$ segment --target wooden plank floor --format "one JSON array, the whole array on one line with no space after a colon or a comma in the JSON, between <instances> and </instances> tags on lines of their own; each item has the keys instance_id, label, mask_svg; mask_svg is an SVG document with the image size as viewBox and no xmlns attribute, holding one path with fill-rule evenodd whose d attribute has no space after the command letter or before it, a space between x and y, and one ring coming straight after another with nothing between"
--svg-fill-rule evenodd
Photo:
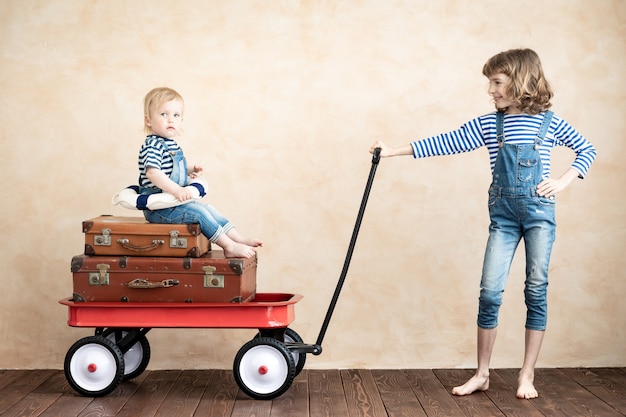
<instances>
[{"instance_id":1,"label":"wooden plank floor","mask_svg":"<svg viewBox=\"0 0 626 417\"><path fill-rule=\"evenodd\" d=\"M541 396L533 401L515 399L516 370L502 369L492 371L490 390L460 398L449 394L451 387L465 381L472 374L471 370L303 370L289 390L279 398L269 401L252 400L239 391L231 370L185 370L147 371L134 380L122 383L113 393L101 398L80 397L68 385L62 370L0 370L0 416L93 417L99 416L120 417L188 416L235 417L348 417L367 416L376 417L425 416L452 417L459 416L520 417L553 416L576 417L580 416L615 417L626 416L626 368L593 368L589 369L538 369L536 375L536 384Z\"/></svg>"}]
</instances>

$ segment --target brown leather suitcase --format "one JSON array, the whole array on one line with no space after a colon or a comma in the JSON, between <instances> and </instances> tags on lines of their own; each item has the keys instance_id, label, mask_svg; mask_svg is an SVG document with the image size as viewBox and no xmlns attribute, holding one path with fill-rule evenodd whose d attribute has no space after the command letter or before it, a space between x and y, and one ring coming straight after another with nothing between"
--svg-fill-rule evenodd
<instances>
[{"instance_id":1,"label":"brown leather suitcase","mask_svg":"<svg viewBox=\"0 0 626 417\"><path fill-rule=\"evenodd\" d=\"M222 251L213 251L198 258L89 256L83 254L73 257L71 264L73 279L74 301L79 302L110 301L115 302L189 302L197 303L212 302L245 302L253 299L256 291L256 277L257 257L247 258L225 258Z\"/></svg>"},{"instance_id":2,"label":"brown leather suitcase","mask_svg":"<svg viewBox=\"0 0 626 417\"><path fill-rule=\"evenodd\" d=\"M149 223L142 217L126 217L105 215L82 222L85 239L85 247L84 254L92 256L96 255L137 256L200 257L211 249L210 242L207 237L202 234L199 224L161 224Z\"/></svg>"}]
</instances>

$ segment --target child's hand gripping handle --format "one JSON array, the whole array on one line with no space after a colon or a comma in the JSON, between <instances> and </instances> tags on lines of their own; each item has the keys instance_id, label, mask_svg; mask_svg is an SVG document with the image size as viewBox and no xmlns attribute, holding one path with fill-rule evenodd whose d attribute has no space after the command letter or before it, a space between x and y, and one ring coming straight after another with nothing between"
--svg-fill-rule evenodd
<instances>
[{"instance_id":1,"label":"child's hand gripping handle","mask_svg":"<svg viewBox=\"0 0 626 417\"><path fill-rule=\"evenodd\" d=\"M380 147L376 147L374 150L372 159L372 163L374 164L378 164L380 160L381 149Z\"/></svg>"}]
</instances>

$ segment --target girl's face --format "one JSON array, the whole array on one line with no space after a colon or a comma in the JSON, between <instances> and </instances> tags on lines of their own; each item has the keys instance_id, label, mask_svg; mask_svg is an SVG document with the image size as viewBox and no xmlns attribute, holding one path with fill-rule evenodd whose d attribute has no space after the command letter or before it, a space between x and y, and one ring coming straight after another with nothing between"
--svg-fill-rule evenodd
<instances>
[{"instance_id":1,"label":"girl's face","mask_svg":"<svg viewBox=\"0 0 626 417\"><path fill-rule=\"evenodd\" d=\"M179 134L182 128L183 114L183 103L179 100L166 101L160 105L155 107L150 110L150 114L146 116L145 122L152 132L157 135L166 138L173 138Z\"/></svg>"},{"instance_id":2,"label":"girl's face","mask_svg":"<svg viewBox=\"0 0 626 417\"><path fill-rule=\"evenodd\" d=\"M488 93L492 98L498 110L506 109L506 113L519 113L518 107L508 95L507 88L511 82L511 78L504 74L498 73L489 77L489 86Z\"/></svg>"}]
</instances>

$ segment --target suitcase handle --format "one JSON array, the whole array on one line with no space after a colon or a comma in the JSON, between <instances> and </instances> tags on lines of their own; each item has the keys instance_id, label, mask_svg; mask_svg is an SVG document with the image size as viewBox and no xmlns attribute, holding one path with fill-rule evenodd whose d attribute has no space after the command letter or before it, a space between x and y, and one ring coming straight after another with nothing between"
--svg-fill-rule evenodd
<instances>
[{"instance_id":1,"label":"suitcase handle","mask_svg":"<svg viewBox=\"0 0 626 417\"><path fill-rule=\"evenodd\" d=\"M129 288L140 289L165 288L175 286L179 284L179 281L174 279L168 279L157 282L152 282L146 279L137 278L131 281L126 284Z\"/></svg>"},{"instance_id":2,"label":"suitcase handle","mask_svg":"<svg viewBox=\"0 0 626 417\"><path fill-rule=\"evenodd\" d=\"M165 244L165 240L154 239L150 245L142 246L137 246L130 243L129 239L121 238L116 240L120 245L126 249L133 251L140 252L144 252L156 249L160 246Z\"/></svg>"}]
</instances>

